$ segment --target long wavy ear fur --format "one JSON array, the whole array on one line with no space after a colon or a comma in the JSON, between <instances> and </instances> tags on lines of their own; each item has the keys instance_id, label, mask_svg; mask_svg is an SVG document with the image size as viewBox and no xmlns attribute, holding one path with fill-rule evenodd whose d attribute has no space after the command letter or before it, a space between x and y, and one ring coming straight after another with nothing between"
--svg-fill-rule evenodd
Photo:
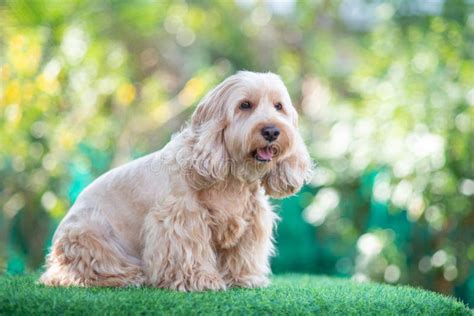
<instances>
[{"instance_id":1,"label":"long wavy ear fur","mask_svg":"<svg viewBox=\"0 0 474 316\"><path fill-rule=\"evenodd\" d=\"M190 162L191 171L188 176L193 184L196 188L202 188L207 187L218 181L225 180L229 172L230 163L228 154L224 140L224 131L227 125L226 114L226 102L235 80L230 77L208 93L199 104L192 117L191 122L191 136L192 148Z\"/></svg>"},{"instance_id":2,"label":"long wavy ear fur","mask_svg":"<svg viewBox=\"0 0 474 316\"><path fill-rule=\"evenodd\" d=\"M262 184L267 194L276 198L282 198L297 193L305 183L308 183L311 179L313 172L313 164L306 147L300 135L297 133L293 151L288 157L277 163L275 167L267 174L263 177Z\"/></svg>"}]
</instances>

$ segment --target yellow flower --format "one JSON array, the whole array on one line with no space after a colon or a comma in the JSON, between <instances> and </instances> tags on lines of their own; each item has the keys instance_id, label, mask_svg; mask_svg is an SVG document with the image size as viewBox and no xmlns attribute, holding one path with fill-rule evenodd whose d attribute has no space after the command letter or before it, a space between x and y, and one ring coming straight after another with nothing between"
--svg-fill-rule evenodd
<instances>
[{"instance_id":1,"label":"yellow flower","mask_svg":"<svg viewBox=\"0 0 474 316\"><path fill-rule=\"evenodd\" d=\"M8 82L5 88L4 93L1 104L6 105L4 106L15 103L20 103L21 98L20 91L20 84L18 80L15 80Z\"/></svg>"},{"instance_id":2,"label":"yellow flower","mask_svg":"<svg viewBox=\"0 0 474 316\"><path fill-rule=\"evenodd\" d=\"M16 34L9 39L7 53L7 58L15 69L19 73L23 75L31 75L35 73L38 67L41 57L41 47L37 37L30 36L26 36L23 34Z\"/></svg>"},{"instance_id":3,"label":"yellow flower","mask_svg":"<svg viewBox=\"0 0 474 316\"><path fill-rule=\"evenodd\" d=\"M187 107L192 105L203 93L206 87L206 84L202 78L196 77L188 81L182 91L179 93L178 98L181 104L182 104Z\"/></svg>"},{"instance_id":4,"label":"yellow flower","mask_svg":"<svg viewBox=\"0 0 474 316\"><path fill-rule=\"evenodd\" d=\"M126 106L133 102L136 96L136 90L134 86L132 84L128 83L124 83L119 86L119 87L116 93L116 99L119 104Z\"/></svg>"}]
</instances>

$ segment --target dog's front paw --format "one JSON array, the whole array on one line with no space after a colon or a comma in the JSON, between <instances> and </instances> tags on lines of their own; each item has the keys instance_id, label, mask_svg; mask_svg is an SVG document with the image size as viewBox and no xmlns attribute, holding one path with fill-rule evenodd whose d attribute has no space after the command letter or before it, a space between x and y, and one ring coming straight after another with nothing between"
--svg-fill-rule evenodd
<instances>
[{"instance_id":1,"label":"dog's front paw","mask_svg":"<svg viewBox=\"0 0 474 316\"><path fill-rule=\"evenodd\" d=\"M227 286L225 282L219 274L214 274L198 272L189 277L177 278L170 279L166 278L158 281L152 282L149 281L148 284L150 286L185 292L201 291L212 290L216 291L221 290L226 290Z\"/></svg>"},{"instance_id":2,"label":"dog's front paw","mask_svg":"<svg viewBox=\"0 0 474 316\"><path fill-rule=\"evenodd\" d=\"M215 291L222 290L226 290L227 287L225 282L220 275L216 274L202 273L198 273L192 277L189 283L189 291L202 291L211 290Z\"/></svg>"},{"instance_id":3,"label":"dog's front paw","mask_svg":"<svg viewBox=\"0 0 474 316\"><path fill-rule=\"evenodd\" d=\"M231 278L228 283L229 285L230 286L246 288L264 288L269 286L270 282L269 278L265 276L259 275L248 275L246 276L242 276Z\"/></svg>"}]
</instances>

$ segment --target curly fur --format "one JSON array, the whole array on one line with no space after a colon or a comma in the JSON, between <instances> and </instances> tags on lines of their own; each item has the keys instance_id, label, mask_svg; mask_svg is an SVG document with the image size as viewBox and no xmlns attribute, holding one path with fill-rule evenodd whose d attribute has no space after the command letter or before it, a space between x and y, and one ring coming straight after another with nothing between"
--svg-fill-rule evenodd
<instances>
[{"instance_id":1,"label":"curly fur","mask_svg":"<svg viewBox=\"0 0 474 316\"><path fill-rule=\"evenodd\" d=\"M144 285L185 291L222 290L232 286L249 287L267 286L270 272L269 259L274 252L272 233L277 217L268 201L267 195L278 198L295 194L310 176L311 163L307 150L297 130L297 114L291 103L287 90L279 77L271 73L239 72L224 81L206 95L198 106L189 124L161 150L112 170L101 176L83 191L55 232L51 253L47 256L46 271L40 278L41 283L52 286L139 286ZM252 153L270 143L262 137L260 130L269 123L278 127L282 133L272 144L276 155L267 163L257 161ZM238 106L244 101L250 101L254 108L245 112ZM278 111L274 105L280 101L284 108Z\"/></svg>"}]
</instances>

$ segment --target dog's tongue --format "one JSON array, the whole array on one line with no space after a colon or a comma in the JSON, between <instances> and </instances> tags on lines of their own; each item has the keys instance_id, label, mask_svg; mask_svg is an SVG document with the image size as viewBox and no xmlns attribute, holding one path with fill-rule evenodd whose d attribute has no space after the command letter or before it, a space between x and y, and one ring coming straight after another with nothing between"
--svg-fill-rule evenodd
<instances>
[{"instance_id":1,"label":"dog's tongue","mask_svg":"<svg viewBox=\"0 0 474 316\"><path fill-rule=\"evenodd\" d=\"M257 149L257 154L261 160L271 160L273 156L273 153L270 147L263 147L265 148L261 148Z\"/></svg>"}]
</instances>

